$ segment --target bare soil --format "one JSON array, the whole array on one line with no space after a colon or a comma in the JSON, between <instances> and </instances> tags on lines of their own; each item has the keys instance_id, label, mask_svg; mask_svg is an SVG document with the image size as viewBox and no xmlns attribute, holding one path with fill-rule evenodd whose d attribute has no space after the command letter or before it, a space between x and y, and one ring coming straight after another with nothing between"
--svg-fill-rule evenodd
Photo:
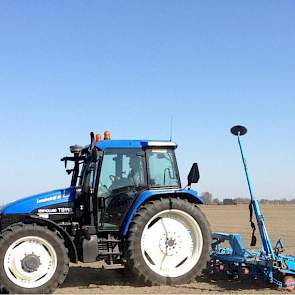
<instances>
[{"instance_id":1,"label":"bare soil","mask_svg":"<svg viewBox=\"0 0 295 295\"><path fill-rule=\"evenodd\" d=\"M101 263L94 263L90 264L84 264L72 265L68 276L62 287L57 290L56 293L65 293L70 294L79 293L87 293L130 294L177 294L184 293L188 294L205 293L246 293L250 294L259 293L289 293L286 291L280 291L271 286L267 286L249 280L235 281L214 278L210 278L205 275L198 278L194 283L177 286L145 286L140 283L135 281L134 277L126 270L122 269L118 270L109 270L103 269ZM250 245L251 231L249 220L249 213L247 205L230 205L226 206L210 205L201 207L210 222L212 231L216 231L228 233L241 233L246 247ZM271 240L274 246L277 239L282 239L285 245L286 253L295 255L295 205L266 205L262 207L262 211L265 217L267 229ZM260 244L256 245L259 249ZM257 231L257 239L259 237Z\"/></svg>"}]
</instances>

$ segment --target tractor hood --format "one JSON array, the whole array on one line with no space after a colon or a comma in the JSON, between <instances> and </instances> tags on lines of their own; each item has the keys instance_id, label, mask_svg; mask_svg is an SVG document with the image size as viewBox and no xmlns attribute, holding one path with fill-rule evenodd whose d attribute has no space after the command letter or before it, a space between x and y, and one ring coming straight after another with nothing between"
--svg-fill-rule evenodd
<instances>
[{"instance_id":1,"label":"tractor hood","mask_svg":"<svg viewBox=\"0 0 295 295\"><path fill-rule=\"evenodd\" d=\"M0 211L0 214L29 214L41 208L49 206L53 206L56 204L66 203L70 203L74 201L74 187L68 187L70 188L59 189L43 193L30 196L14 201L3 206Z\"/></svg>"}]
</instances>

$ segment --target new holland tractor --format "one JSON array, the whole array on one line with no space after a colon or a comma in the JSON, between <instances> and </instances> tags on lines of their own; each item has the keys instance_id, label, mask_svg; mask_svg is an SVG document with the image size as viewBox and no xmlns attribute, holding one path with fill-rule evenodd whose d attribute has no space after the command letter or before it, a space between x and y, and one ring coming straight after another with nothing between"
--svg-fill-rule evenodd
<instances>
[{"instance_id":1,"label":"new holland tractor","mask_svg":"<svg viewBox=\"0 0 295 295\"><path fill-rule=\"evenodd\" d=\"M3 289L11 293L51 293L63 283L67 275L70 263L102 261L111 268L126 266L138 279L147 284L182 284L193 280L206 265L211 237L210 229L206 218L199 208L203 201L198 193L191 189L191 184L199 181L198 165L194 163L189 173L187 186L182 189L175 154L176 144L170 141L130 140L111 140L109 132L105 132L103 141L91 132L91 143L83 147L76 145L69 147L72 155L61 159L65 164L67 173L71 175L71 183L69 187L27 197L8 204L1 208L0 215L1 228L0 237L0 284ZM73 162L72 169L67 169L67 162Z\"/></svg>"}]
</instances>

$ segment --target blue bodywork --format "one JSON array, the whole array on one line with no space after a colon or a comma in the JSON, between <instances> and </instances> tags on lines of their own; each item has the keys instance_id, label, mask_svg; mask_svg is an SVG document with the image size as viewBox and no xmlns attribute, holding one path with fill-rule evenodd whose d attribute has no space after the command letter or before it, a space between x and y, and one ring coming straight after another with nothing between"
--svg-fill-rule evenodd
<instances>
[{"instance_id":1,"label":"blue bodywork","mask_svg":"<svg viewBox=\"0 0 295 295\"><path fill-rule=\"evenodd\" d=\"M177 146L176 144L170 141L166 140L160 140L162 141L156 140L103 140L101 141L97 141L96 143L96 147L102 151L109 148L114 148L118 149L123 148L130 149L131 148L143 149L149 146L166 147L172 147L176 148Z\"/></svg>"},{"instance_id":2,"label":"blue bodywork","mask_svg":"<svg viewBox=\"0 0 295 295\"><path fill-rule=\"evenodd\" d=\"M63 203L69 203L74 202L74 189L70 187L69 188L59 189L27 197L23 198L7 204L1 208L0 214L29 214L38 209L47 206L55 205Z\"/></svg>"},{"instance_id":3,"label":"blue bodywork","mask_svg":"<svg viewBox=\"0 0 295 295\"><path fill-rule=\"evenodd\" d=\"M148 146L148 140L104 140L96 142L96 147L100 149L100 150L104 150L108 148L129 148L127 149L134 148L144 148Z\"/></svg>"},{"instance_id":4,"label":"blue bodywork","mask_svg":"<svg viewBox=\"0 0 295 295\"><path fill-rule=\"evenodd\" d=\"M129 226L131 222L134 215L140 206L146 202L149 199L153 198L153 196L157 195L162 195L173 194L173 197L184 195L189 199L196 203L201 204L203 204L203 199L196 191L189 189L167 189L163 190L147 190L141 193L136 199L129 210L121 226L120 230L120 234L123 236L127 235Z\"/></svg>"}]
</instances>

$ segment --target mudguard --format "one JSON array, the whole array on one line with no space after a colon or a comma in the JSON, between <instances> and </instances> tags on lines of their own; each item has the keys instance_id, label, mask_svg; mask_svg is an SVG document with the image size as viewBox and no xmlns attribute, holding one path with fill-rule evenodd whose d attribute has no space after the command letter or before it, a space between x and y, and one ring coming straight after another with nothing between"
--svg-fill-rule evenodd
<instances>
[{"instance_id":1,"label":"mudguard","mask_svg":"<svg viewBox=\"0 0 295 295\"><path fill-rule=\"evenodd\" d=\"M120 235L123 236L123 237L127 235L130 224L135 214L139 207L147 201L156 197L171 197L175 198L180 197L186 198L197 204L203 204L203 199L196 191L189 189L167 189L163 190L147 190L141 193L136 199L133 203L125 217L121 225L120 230Z\"/></svg>"}]
</instances>

